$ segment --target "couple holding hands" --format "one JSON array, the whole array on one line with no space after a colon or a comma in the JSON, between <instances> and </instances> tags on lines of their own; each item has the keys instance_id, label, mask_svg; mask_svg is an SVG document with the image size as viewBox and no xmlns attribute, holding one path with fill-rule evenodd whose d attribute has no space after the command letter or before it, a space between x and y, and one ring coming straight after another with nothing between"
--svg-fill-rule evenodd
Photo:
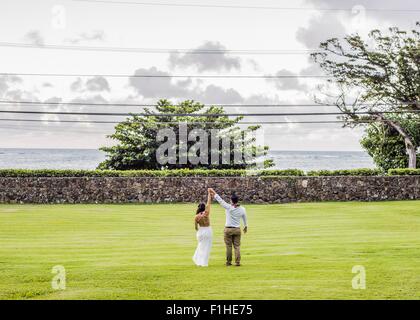
<instances>
[{"instance_id":1,"label":"couple holding hands","mask_svg":"<svg viewBox=\"0 0 420 320\"><path fill-rule=\"evenodd\" d=\"M230 203L228 203L221 198L212 188L208 189L207 203L200 203L197 209L195 219L195 228L197 231L197 235L198 245L193 258L194 263L198 266L208 266L208 264L212 243L213 233L210 224L210 218L211 204L213 197L225 210L226 216L226 220L224 232L224 241L226 245L226 266L232 266L232 245L235 253L235 265L240 267L241 254L240 256L241 233L241 218L244 225L243 233L247 233L247 222L246 209L239 204L239 199L234 192L230 199Z\"/></svg>"}]
</instances>

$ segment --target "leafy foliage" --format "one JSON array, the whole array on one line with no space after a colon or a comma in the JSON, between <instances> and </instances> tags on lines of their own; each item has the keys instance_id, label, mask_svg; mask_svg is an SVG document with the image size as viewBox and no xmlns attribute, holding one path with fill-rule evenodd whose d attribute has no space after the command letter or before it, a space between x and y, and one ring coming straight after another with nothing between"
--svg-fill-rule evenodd
<instances>
[{"instance_id":1,"label":"leafy foliage","mask_svg":"<svg viewBox=\"0 0 420 320\"><path fill-rule=\"evenodd\" d=\"M42 169L38 170L22 169L0 169L0 177L87 177L85 178L94 177L232 177L252 175L259 176L304 176L304 171L296 169L276 170L263 170L253 171L233 169L215 170L217 169L192 169L152 170L58 170Z\"/></svg>"},{"instance_id":2,"label":"leafy foliage","mask_svg":"<svg viewBox=\"0 0 420 320\"><path fill-rule=\"evenodd\" d=\"M414 169L404 168L401 168L397 169L391 169L388 171L388 175L420 175L420 169Z\"/></svg>"},{"instance_id":3,"label":"leafy foliage","mask_svg":"<svg viewBox=\"0 0 420 320\"><path fill-rule=\"evenodd\" d=\"M0 169L0 177L83 177L87 178L92 177L239 177L246 176L269 177L302 176L372 176L385 175L384 171L377 169L362 168L360 169L338 170L328 170L310 171L306 173L298 169L270 170L258 170L254 171L237 169L225 169L221 170L211 169L179 169L157 170L60 170L42 169L38 170L24 169ZM408 173L413 172L419 172L420 169L411 171L408 169L398 169L388 171L394 175L398 172Z\"/></svg>"},{"instance_id":4,"label":"leafy foliage","mask_svg":"<svg viewBox=\"0 0 420 320\"><path fill-rule=\"evenodd\" d=\"M381 155L374 147L372 142L378 138L368 136L375 131L370 130L367 137L363 143L375 157L377 163L384 168L400 165L402 161L399 156L395 159L385 157L396 155L401 155L400 144L394 141L395 135L399 135L403 140L408 158L404 165L416 167L416 151L419 141L413 133L412 126L419 127L420 95L420 23L416 22L416 28L410 31L404 31L397 28L390 28L387 34L375 29L369 33L369 39L365 41L358 34L346 36L343 42L336 38L327 40L320 45L321 51L314 53L312 57L331 78L327 81L335 84L339 92L336 96L326 93L327 103L338 107L343 113L342 119L346 121L345 126L365 125L369 123L376 122L393 129L393 134L386 136L393 140L385 143L390 148L396 146L396 150L390 150ZM347 95L353 96L352 101L348 101Z\"/></svg>"},{"instance_id":5,"label":"leafy foliage","mask_svg":"<svg viewBox=\"0 0 420 320\"><path fill-rule=\"evenodd\" d=\"M373 159L377 167L378 167L385 171L395 168L404 168L408 166L408 161L405 143L403 138L391 127L380 124L371 124L366 128L364 136L361 140L361 144L363 147ZM412 133L418 144L420 141L420 127L414 123L411 127L413 129L417 129L417 133L412 130ZM420 154L417 157L417 165L420 166ZM410 124L406 124L405 127L410 128Z\"/></svg>"},{"instance_id":6,"label":"leafy foliage","mask_svg":"<svg viewBox=\"0 0 420 320\"><path fill-rule=\"evenodd\" d=\"M383 171L377 169L361 168L359 169L335 170L325 170L311 171L307 172L308 177L309 176L373 176L384 175Z\"/></svg>"},{"instance_id":7,"label":"leafy foliage","mask_svg":"<svg viewBox=\"0 0 420 320\"><path fill-rule=\"evenodd\" d=\"M188 100L175 105L167 100L159 100L155 111L145 107L144 113L148 116L140 116L134 115L115 126L115 133L108 136L119 143L115 146L100 148L107 153L107 159L99 165L98 169L126 170L149 169L180 169L184 168L193 169L199 168L204 169L244 169L256 164L256 156L251 163L235 164L233 161L235 141L243 141L241 151L245 153L250 151L265 157L268 150L268 146L255 146L255 139L247 137L258 130L261 126L250 126L243 130L236 126L243 117L230 118L226 116L223 108L214 106L207 107L200 103ZM180 163L179 159L183 154L179 145L179 138L174 147L177 159L176 164L168 164L163 165L157 160L156 153L162 142L157 141L157 132L161 129L172 129L178 138L180 134L179 123L186 123L188 132L194 129L203 129L208 135L208 146L211 146L211 129L223 130L223 137L230 137L230 159L229 164L222 164L222 156L221 139L218 146L211 151L216 152L219 158L219 164L212 164L211 157L211 152L208 152L207 164L194 164L189 161L185 164ZM271 160L266 159L263 164L266 168L273 165ZM187 141L187 150L197 141ZM187 116L187 114L201 114L207 114L202 116ZM166 116L159 116L155 114L163 114Z\"/></svg>"}]
</instances>

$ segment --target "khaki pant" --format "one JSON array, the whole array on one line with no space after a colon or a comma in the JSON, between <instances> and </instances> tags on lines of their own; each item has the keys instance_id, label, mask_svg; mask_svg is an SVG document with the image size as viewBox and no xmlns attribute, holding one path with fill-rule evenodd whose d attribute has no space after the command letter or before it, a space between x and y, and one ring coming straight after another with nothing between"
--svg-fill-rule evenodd
<instances>
[{"instance_id":1,"label":"khaki pant","mask_svg":"<svg viewBox=\"0 0 420 320\"><path fill-rule=\"evenodd\" d=\"M236 264L240 264L241 257L240 252L241 230L240 228L225 228L224 231L224 239L226 246L226 258L227 264L231 264L232 260L232 245L233 245L235 253L235 262Z\"/></svg>"}]
</instances>

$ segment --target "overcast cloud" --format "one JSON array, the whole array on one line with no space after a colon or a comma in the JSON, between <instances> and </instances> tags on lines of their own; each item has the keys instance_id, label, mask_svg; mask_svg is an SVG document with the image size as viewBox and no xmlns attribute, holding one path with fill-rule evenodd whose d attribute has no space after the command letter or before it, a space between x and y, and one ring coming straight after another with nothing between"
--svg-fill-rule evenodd
<instances>
[{"instance_id":1,"label":"overcast cloud","mask_svg":"<svg viewBox=\"0 0 420 320\"><path fill-rule=\"evenodd\" d=\"M39 46L43 46L44 44L44 40L39 30L33 30L31 31L30 31L23 37L25 41L25 42Z\"/></svg>"},{"instance_id":2,"label":"overcast cloud","mask_svg":"<svg viewBox=\"0 0 420 320\"><path fill-rule=\"evenodd\" d=\"M384 29L391 26L413 27L419 15L377 11L349 10L343 12L300 10L240 10L166 7L113 5L95 3L87 4L72 1L64 2L66 24L61 28L54 27L51 11L54 1L25 1L25 10L21 11L20 1L5 0L0 2L0 41L34 44L41 47L46 44L132 48L157 48L201 50L298 50L317 48L321 41L359 31L363 34L373 28ZM314 90L322 81L302 79L212 79L164 78L48 77L0 77L0 98L6 100L44 101L57 102L73 101L89 103L152 103L161 98L167 98L176 101L191 99L206 103L229 104L288 104L311 103ZM304 54L252 55L222 54L186 54L173 51L169 53L115 52L84 50L56 50L32 48L1 47L0 71L14 73L119 74L144 74L168 76L172 74L259 75L319 75L322 71ZM113 132L113 125L77 124L42 124L7 123L20 130L0 129L0 147L60 147L95 148L112 142L106 139L106 134ZM315 150L360 150L360 130L341 129L339 125L309 125L288 123L274 126L263 126L267 136L266 141L272 149ZM293 7L351 8L360 4L366 8L420 9L419 1L409 0L401 2L386 0L354 1L346 0L299 0L293 3ZM108 107L85 107L64 105L39 107L14 105L14 109L37 110L68 110L106 112ZM282 121L317 120L322 118L276 116L278 117L247 117L245 121ZM242 0L241 5L252 5L290 7L290 0L263 0L257 4L250 0ZM235 107L226 110L244 113L253 112L278 112L280 108L247 108ZM50 116L42 118L96 120L105 118L96 116ZM315 108L281 108L284 112L300 110L304 112ZM119 107L121 111L132 112L140 109ZM316 107L317 111L327 111L327 108ZM31 114L19 117L38 118ZM90 130L88 139L84 130Z\"/></svg>"},{"instance_id":3,"label":"overcast cloud","mask_svg":"<svg viewBox=\"0 0 420 320\"><path fill-rule=\"evenodd\" d=\"M216 50L222 51L228 49L218 41L208 41L198 47L191 50L192 54L183 54L175 52L170 53L169 64L172 69L177 68L182 68L195 67L199 72L210 71L221 71L240 70L241 66L241 59L238 57L234 57L229 54L199 54L204 50L212 51Z\"/></svg>"}]
</instances>

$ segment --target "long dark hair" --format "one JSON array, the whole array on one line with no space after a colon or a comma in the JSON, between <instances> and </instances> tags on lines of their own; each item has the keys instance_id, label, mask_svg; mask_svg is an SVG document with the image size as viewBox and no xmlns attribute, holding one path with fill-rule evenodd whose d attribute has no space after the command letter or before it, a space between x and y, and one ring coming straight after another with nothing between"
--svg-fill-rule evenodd
<instances>
[{"instance_id":1,"label":"long dark hair","mask_svg":"<svg viewBox=\"0 0 420 320\"><path fill-rule=\"evenodd\" d=\"M205 203L200 203L198 206L196 213L197 214L201 213L201 212L205 211L206 206Z\"/></svg>"}]
</instances>

